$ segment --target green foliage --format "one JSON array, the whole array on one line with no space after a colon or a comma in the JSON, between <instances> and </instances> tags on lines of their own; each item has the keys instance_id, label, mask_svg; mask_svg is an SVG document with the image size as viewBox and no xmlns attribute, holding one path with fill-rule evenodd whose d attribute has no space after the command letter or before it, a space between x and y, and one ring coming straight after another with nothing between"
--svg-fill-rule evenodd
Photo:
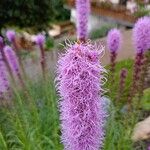
<instances>
[{"instance_id":1,"label":"green foliage","mask_svg":"<svg viewBox=\"0 0 150 150\"><path fill-rule=\"evenodd\" d=\"M113 85L112 82L107 82L106 85L106 89L109 89L108 93L107 93L110 98L114 101L118 100L117 99L117 95L119 91L118 92L119 82L120 76L120 72L122 68L126 68L128 71L127 77L126 80L125 87L123 95L122 94L120 98L121 104L122 104L126 103L127 99L130 89L132 82L131 84L132 78L133 62L133 60L129 59L128 60L124 60L117 63L115 68L114 77L115 81L114 79ZM112 77L112 74L109 72L108 73L108 81L110 81ZM110 66L107 66L107 67L108 72L110 70Z\"/></svg>"},{"instance_id":2,"label":"green foliage","mask_svg":"<svg viewBox=\"0 0 150 150\"><path fill-rule=\"evenodd\" d=\"M99 29L95 30L91 32L90 38L93 39L101 38L106 36L109 30L115 27L115 25L105 25L103 26Z\"/></svg>"},{"instance_id":3,"label":"green foliage","mask_svg":"<svg viewBox=\"0 0 150 150\"><path fill-rule=\"evenodd\" d=\"M139 18L145 16L150 15L150 11L142 8L143 9L141 9L134 13L134 16Z\"/></svg>"},{"instance_id":4,"label":"green foliage","mask_svg":"<svg viewBox=\"0 0 150 150\"><path fill-rule=\"evenodd\" d=\"M141 107L145 110L150 111L150 88L149 88L145 90L144 89L144 93L143 96L141 100Z\"/></svg>"},{"instance_id":5,"label":"green foliage","mask_svg":"<svg viewBox=\"0 0 150 150\"><path fill-rule=\"evenodd\" d=\"M59 113L57 107L57 98L55 88L52 80L50 77L45 81L40 80L37 82L26 81L27 91L26 95L14 88L15 93L13 105L6 107L1 107L0 112L0 149L5 150L63 150L63 146L60 141L60 137L61 133L60 130ZM133 150L137 148L135 148L131 139L131 135L134 127L139 117L141 112L135 110L131 113L126 112L122 112L119 110L123 107L120 105L114 105L118 85L119 81L119 73L122 68L128 68L128 76L126 82L126 86L125 95L128 93L130 84L132 79L132 74L133 60L126 60L117 63L116 67L115 76L115 80L114 85L110 85L107 81L106 88L110 88L110 92L108 94L112 102L109 112L108 111L109 116L107 120L106 127L106 135L103 150ZM145 147L140 142L141 150L145 150ZM149 91L148 89L146 96L148 99ZM123 101L119 102L124 105ZM109 66L106 68L109 69ZM111 78L111 76L108 77Z\"/></svg>"},{"instance_id":6,"label":"green foliage","mask_svg":"<svg viewBox=\"0 0 150 150\"><path fill-rule=\"evenodd\" d=\"M127 107L127 101L128 95L131 89L130 89L132 84L133 68L134 61L130 59L126 60L124 60L116 63L116 65L114 75L114 79L113 83L111 82L112 74L108 71L108 81L110 81L106 83L105 88L109 90L107 94L112 101L112 107L110 111L109 112L109 116L107 124L106 133L105 143L104 146L104 150L122 150L120 149L127 150L138 150L131 139L134 126L138 122L140 117L141 117L142 113L139 109L134 109L130 112L128 112ZM119 101L117 98L119 90L118 91L120 76L120 72L122 68L126 68L128 70L128 74L126 79L125 82L125 88L122 94L121 96L120 94ZM142 108L149 111L150 109L149 105L150 103L149 99L150 95L150 90L148 89L144 91L144 95L141 101ZM146 146L141 142L139 142L137 147L140 147L140 150L145 150ZM137 105L138 101L134 97L133 102L136 105ZM107 70L109 71L110 66L106 66ZM137 108L137 106L133 106L136 108Z\"/></svg>"},{"instance_id":7,"label":"green foliage","mask_svg":"<svg viewBox=\"0 0 150 150\"><path fill-rule=\"evenodd\" d=\"M46 50L49 50L54 47L54 39L53 38L48 36L46 39L46 44L45 42L46 48Z\"/></svg>"},{"instance_id":8,"label":"green foliage","mask_svg":"<svg viewBox=\"0 0 150 150\"><path fill-rule=\"evenodd\" d=\"M57 150L55 149L60 150L62 149L62 145L60 143L60 131L58 115L57 107L57 103L56 96L53 83L47 80L47 82L43 83L42 81L37 83L29 84L27 85L28 89L28 96L26 96L20 92L16 91L16 93L14 99L15 100L13 105L9 108L1 108L0 111L0 144L0 149L5 150L5 149L14 150L18 149L19 150Z\"/></svg>"},{"instance_id":9,"label":"green foliage","mask_svg":"<svg viewBox=\"0 0 150 150\"><path fill-rule=\"evenodd\" d=\"M150 15L150 10L146 9L145 6L146 5L148 4L145 4L139 0L137 0L137 2L139 6L138 10L134 13L134 16L139 18L145 16Z\"/></svg>"},{"instance_id":10,"label":"green foliage","mask_svg":"<svg viewBox=\"0 0 150 150\"><path fill-rule=\"evenodd\" d=\"M51 21L56 19L60 20L64 20L68 18L69 14L63 7L63 1L61 0L19 0L11 1L13 0L1 0L0 3L0 14L1 26L0 28L5 25L14 25L22 27L36 26L39 29L46 25Z\"/></svg>"}]
</instances>

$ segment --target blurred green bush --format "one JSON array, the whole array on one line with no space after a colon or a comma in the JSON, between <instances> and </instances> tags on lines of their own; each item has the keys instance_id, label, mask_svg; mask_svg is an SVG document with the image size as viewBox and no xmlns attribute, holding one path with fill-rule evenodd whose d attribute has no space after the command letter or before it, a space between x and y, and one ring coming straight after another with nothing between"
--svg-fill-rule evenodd
<instances>
[{"instance_id":1,"label":"blurred green bush","mask_svg":"<svg viewBox=\"0 0 150 150\"><path fill-rule=\"evenodd\" d=\"M40 30L44 26L45 26L50 22L57 20L65 20L69 18L70 13L66 10L63 8L63 0L13 0L0 0L0 28L1 28L6 25L15 25L21 27L25 27L34 26Z\"/></svg>"},{"instance_id":2,"label":"blurred green bush","mask_svg":"<svg viewBox=\"0 0 150 150\"><path fill-rule=\"evenodd\" d=\"M115 25L105 25L103 26L98 29L92 31L90 35L91 40L92 39L96 39L100 38L105 37L110 29L115 28Z\"/></svg>"}]
</instances>

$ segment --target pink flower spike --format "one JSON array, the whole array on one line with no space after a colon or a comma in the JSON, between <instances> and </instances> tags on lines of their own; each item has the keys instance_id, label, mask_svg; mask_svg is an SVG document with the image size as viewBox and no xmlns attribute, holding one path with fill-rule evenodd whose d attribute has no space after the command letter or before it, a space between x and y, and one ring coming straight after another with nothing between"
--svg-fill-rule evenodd
<instances>
[{"instance_id":1,"label":"pink flower spike","mask_svg":"<svg viewBox=\"0 0 150 150\"><path fill-rule=\"evenodd\" d=\"M4 42L2 37L0 35L0 50L2 50L4 46Z\"/></svg>"},{"instance_id":2,"label":"pink flower spike","mask_svg":"<svg viewBox=\"0 0 150 150\"><path fill-rule=\"evenodd\" d=\"M107 44L108 48L110 51L111 52L116 52L116 54L119 49L120 49L121 45L122 36L120 30L116 29L111 29L108 34L107 39Z\"/></svg>"},{"instance_id":3,"label":"pink flower spike","mask_svg":"<svg viewBox=\"0 0 150 150\"><path fill-rule=\"evenodd\" d=\"M44 45L45 41L45 36L42 34L38 34L35 38L35 43L40 46L40 47Z\"/></svg>"},{"instance_id":4,"label":"pink flower spike","mask_svg":"<svg viewBox=\"0 0 150 150\"><path fill-rule=\"evenodd\" d=\"M9 98L7 97L10 91L10 86L8 78L7 70L4 62L1 58L0 61L0 99L3 99L1 100Z\"/></svg>"},{"instance_id":5,"label":"pink flower spike","mask_svg":"<svg viewBox=\"0 0 150 150\"><path fill-rule=\"evenodd\" d=\"M104 124L106 115L106 111L103 108L102 91L104 91L102 87L104 78L103 74L105 70L101 65L99 61L101 57L103 49L102 47L98 47L90 43L86 43L82 44L75 43L67 48L67 52L61 56L58 62L57 75L57 87L60 97L59 105L60 111L60 116L62 132L62 141L64 145L64 150L101 150L98 148L102 148L103 144L104 134Z\"/></svg>"},{"instance_id":6,"label":"pink flower spike","mask_svg":"<svg viewBox=\"0 0 150 150\"><path fill-rule=\"evenodd\" d=\"M9 46L5 46L4 49L4 53L8 62L9 65L14 75L18 76L19 73L20 75L20 68L17 56L16 55L12 48Z\"/></svg>"},{"instance_id":7,"label":"pink flower spike","mask_svg":"<svg viewBox=\"0 0 150 150\"><path fill-rule=\"evenodd\" d=\"M77 35L78 39L82 41L82 40L85 41L88 36L88 23L90 11L90 0L76 0L77 17Z\"/></svg>"},{"instance_id":8,"label":"pink flower spike","mask_svg":"<svg viewBox=\"0 0 150 150\"><path fill-rule=\"evenodd\" d=\"M138 20L135 25L133 31L133 41L136 49L136 53L144 53L146 51L150 49L150 17L143 17L139 19Z\"/></svg>"}]
</instances>

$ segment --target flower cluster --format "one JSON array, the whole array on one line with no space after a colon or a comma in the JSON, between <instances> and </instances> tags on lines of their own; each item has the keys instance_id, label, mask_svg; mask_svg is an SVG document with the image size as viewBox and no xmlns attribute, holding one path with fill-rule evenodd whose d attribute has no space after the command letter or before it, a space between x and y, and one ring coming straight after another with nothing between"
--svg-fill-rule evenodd
<instances>
[{"instance_id":1,"label":"flower cluster","mask_svg":"<svg viewBox=\"0 0 150 150\"><path fill-rule=\"evenodd\" d=\"M4 52L7 60L12 71L15 76L19 76L17 75L20 74L20 67L18 62L18 58L13 50L10 46L5 46L4 48Z\"/></svg>"},{"instance_id":2,"label":"flower cluster","mask_svg":"<svg viewBox=\"0 0 150 150\"><path fill-rule=\"evenodd\" d=\"M16 32L12 30L8 30L6 33L6 35L7 39L11 42L14 42L16 33L14 33Z\"/></svg>"},{"instance_id":3,"label":"flower cluster","mask_svg":"<svg viewBox=\"0 0 150 150\"><path fill-rule=\"evenodd\" d=\"M150 49L150 17L143 17L139 19L135 25L133 31L133 41L135 46L136 52L137 53L143 53L148 50Z\"/></svg>"},{"instance_id":4,"label":"flower cluster","mask_svg":"<svg viewBox=\"0 0 150 150\"><path fill-rule=\"evenodd\" d=\"M99 61L103 47L99 49L95 46L90 43L81 44L75 43L68 48L66 53L60 57L58 63L58 67L57 71L58 73L57 82L57 86L60 96L60 103L59 101L61 115L62 131L62 140L64 144L65 150L97 150L101 147L103 142L104 132L103 126L105 121L105 116L106 114L103 108L102 99L102 91L103 91L102 87L103 77L104 79L103 73L105 72L104 68L100 65Z\"/></svg>"},{"instance_id":5,"label":"flower cluster","mask_svg":"<svg viewBox=\"0 0 150 150\"><path fill-rule=\"evenodd\" d=\"M121 33L118 29L111 29L108 34L107 39L107 46L110 52L110 56L111 70L112 74L115 70L115 63L117 55L118 50L120 49L121 43L122 38ZM112 75L112 82L113 80L113 73Z\"/></svg>"},{"instance_id":6,"label":"flower cluster","mask_svg":"<svg viewBox=\"0 0 150 150\"><path fill-rule=\"evenodd\" d=\"M3 39L0 35L0 49L3 49L4 45Z\"/></svg>"},{"instance_id":7,"label":"flower cluster","mask_svg":"<svg viewBox=\"0 0 150 150\"><path fill-rule=\"evenodd\" d=\"M117 29L111 29L108 34L107 39L107 44L108 48L110 51L111 52L117 52L119 49L121 45L121 41L122 37L121 36L121 32Z\"/></svg>"},{"instance_id":8,"label":"flower cluster","mask_svg":"<svg viewBox=\"0 0 150 150\"><path fill-rule=\"evenodd\" d=\"M90 10L90 0L76 0L77 16L77 36L79 40L84 41L85 41L88 35L88 22Z\"/></svg>"},{"instance_id":9,"label":"flower cluster","mask_svg":"<svg viewBox=\"0 0 150 150\"><path fill-rule=\"evenodd\" d=\"M46 72L46 62L45 53L44 46L45 40L45 36L41 34L38 34L35 38L35 43L40 47L41 55L41 64L43 75L44 79L45 78Z\"/></svg>"},{"instance_id":10,"label":"flower cluster","mask_svg":"<svg viewBox=\"0 0 150 150\"><path fill-rule=\"evenodd\" d=\"M41 34L38 34L35 38L35 43L41 47L41 45L42 47L45 41L45 36Z\"/></svg>"},{"instance_id":11,"label":"flower cluster","mask_svg":"<svg viewBox=\"0 0 150 150\"><path fill-rule=\"evenodd\" d=\"M5 99L10 91L10 87L8 79L8 76L6 68L4 61L0 58L0 99Z\"/></svg>"},{"instance_id":12,"label":"flower cluster","mask_svg":"<svg viewBox=\"0 0 150 150\"><path fill-rule=\"evenodd\" d=\"M133 31L133 39L136 50L136 54L134 68L133 78L132 93L134 94L141 89L142 89L144 83L144 79L146 75L147 65L148 67L147 62L149 62L144 60L147 60L146 53L150 48L150 17L143 17L139 19L135 25ZM142 84L141 82L142 80Z\"/></svg>"}]
</instances>

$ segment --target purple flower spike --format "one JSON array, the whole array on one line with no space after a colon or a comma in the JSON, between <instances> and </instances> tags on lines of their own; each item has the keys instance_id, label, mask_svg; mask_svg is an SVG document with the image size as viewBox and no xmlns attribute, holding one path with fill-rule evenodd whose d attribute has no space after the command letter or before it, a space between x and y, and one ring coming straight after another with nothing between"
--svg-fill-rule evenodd
<instances>
[{"instance_id":1,"label":"purple flower spike","mask_svg":"<svg viewBox=\"0 0 150 150\"><path fill-rule=\"evenodd\" d=\"M57 71L58 75L57 80L57 85L58 91L60 95L60 99L59 103L61 116L60 117L61 121L62 133L62 141L64 145L64 150L99 150L99 148L102 148L104 135L104 125L106 114L105 110L103 109L102 94L103 89L102 88L103 81L105 69L100 65L99 60L102 54L102 48L99 49L98 47L89 43L81 44L75 43L74 45L70 45L67 49L67 52L61 56L58 62L58 67Z\"/></svg>"},{"instance_id":2,"label":"purple flower spike","mask_svg":"<svg viewBox=\"0 0 150 150\"><path fill-rule=\"evenodd\" d=\"M77 35L78 39L82 41L82 40L85 41L88 35L88 22L90 11L90 0L76 0L77 17Z\"/></svg>"},{"instance_id":3,"label":"purple flower spike","mask_svg":"<svg viewBox=\"0 0 150 150\"><path fill-rule=\"evenodd\" d=\"M8 97L7 96L10 91L10 85L8 79L6 67L4 62L1 58L0 63L0 99L4 99Z\"/></svg>"},{"instance_id":4,"label":"purple flower spike","mask_svg":"<svg viewBox=\"0 0 150 150\"><path fill-rule=\"evenodd\" d=\"M117 29L113 29L109 31L107 39L107 44L108 48L110 51L111 52L117 52L119 49L121 45L121 41L122 37L121 36L121 32Z\"/></svg>"},{"instance_id":5,"label":"purple flower spike","mask_svg":"<svg viewBox=\"0 0 150 150\"><path fill-rule=\"evenodd\" d=\"M0 49L2 50L4 46L4 42L2 37L0 35Z\"/></svg>"},{"instance_id":6,"label":"purple flower spike","mask_svg":"<svg viewBox=\"0 0 150 150\"><path fill-rule=\"evenodd\" d=\"M9 30L6 32L6 36L10 42L14 42L16 34L15 31L11 30Z\"/></svg>"},{"instance_id":7,"label":"purple flower spike","mask_svg":"<svg viewBox=\"0 0 150 150\"><path fill-rule=\"evenodd\" d=\"M9 46L5 46L4 49L4 53L6 57L8 63L13 73L13 74L18 76L19 73L20 75L20 69L18 59L15 53L11 47Z\"/></svg>"},{"instance_id":8,"label":"purple flower spike","mask_svg":"<svg viewBox=\"0 0 150 150\"><path fill-rule=\"evenodd\" d=\"M45 41L45 36L41 34L38 34L35 38L35 43L40 46L40 47L44 45Z\"/></svg>"},{"instance_id":9,"label":"purple flower spike","mask_svg":"<svg viewBox=\"0 0 150 150\"><path fill-rule=\"evenodd\" d=\"M143 17L139 19L135 25L133 31L133 39L136 50L136 53L143 53L148 50L150 49L150 17Z\"/></svg>"},{"instance_id":10,"label":"purple flower spike","mask_svg":"<svg viewBox=\"0 0 150 150\"><path fill-rule=\"evenodd\" d=\"M45 53L44 46L45 40L45 36L41 34L38 34L35 38L35 43L40 47L41 53L41 64L43 75L44 79L45 78L46 72L46 64Z\"/></svg>"},{"instance_id":11,"label":"purple flower spike","mask_svg":"<svg viewBox=\"0 0 150 150\"><path fill-rule=\"evenodd\" d=\"M122 93L125 86L125 80L127 76L128 72L127 69L125 69L123 68L120 73L120 91L118 92Z\"/></svg>"}]
</instances>

